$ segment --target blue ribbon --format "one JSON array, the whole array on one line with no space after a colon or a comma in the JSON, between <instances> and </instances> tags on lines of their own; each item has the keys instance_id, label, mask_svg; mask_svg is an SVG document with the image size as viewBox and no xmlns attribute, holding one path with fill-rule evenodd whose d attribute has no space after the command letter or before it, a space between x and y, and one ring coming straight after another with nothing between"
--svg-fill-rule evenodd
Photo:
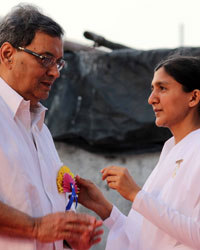
<instances>
[{"instance_id":1,"label":"blue ribbon","mask_svg":"<svg viewBox=\"0 0 200 250\"><path fill-rule=\"evenodd\" d=\"M70 210L72 205L75 199L76 204L75 207L76 209L78 201L77 199L77 196L75 191L75 187L74 187L73 183L70 183L70 185L72 193L69 201L66 207L66 211Z\"/></svg>"}]
</instances>

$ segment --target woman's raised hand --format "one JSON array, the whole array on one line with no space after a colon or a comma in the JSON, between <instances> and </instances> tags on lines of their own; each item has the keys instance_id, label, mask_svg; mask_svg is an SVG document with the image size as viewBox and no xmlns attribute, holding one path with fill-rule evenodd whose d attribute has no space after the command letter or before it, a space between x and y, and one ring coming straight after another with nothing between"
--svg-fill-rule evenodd
<instances>
[{"instance_id":1,"label":"woman's raised hand","mask_svg":"<svg viewBox=\"0 0 200 250\"><path fill-rule=\"evenodd\" d=\"M124 198L133 202L137 193L141 190L140 188L135 182L131 176L126 168L117 166L110 166L101 170L102 176L102 180L106 180L109 187L118 191Z\"/></svg>"}]
</instances>

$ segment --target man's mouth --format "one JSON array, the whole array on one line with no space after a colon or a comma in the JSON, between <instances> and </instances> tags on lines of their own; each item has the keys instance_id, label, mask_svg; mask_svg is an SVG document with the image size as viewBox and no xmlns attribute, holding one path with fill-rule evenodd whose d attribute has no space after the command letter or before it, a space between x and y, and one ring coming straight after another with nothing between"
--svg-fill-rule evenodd
<instances>
[{"instance_id":1,"label":"man's mouth","mask_svg":"<svg viewBox=\"0 0 200 250\"><path fill-rule=\"evenodd\" d=\"M50 90L53 83L51 82L41 82L42 85L46 87Z\"/></svg>"}]
</instances>

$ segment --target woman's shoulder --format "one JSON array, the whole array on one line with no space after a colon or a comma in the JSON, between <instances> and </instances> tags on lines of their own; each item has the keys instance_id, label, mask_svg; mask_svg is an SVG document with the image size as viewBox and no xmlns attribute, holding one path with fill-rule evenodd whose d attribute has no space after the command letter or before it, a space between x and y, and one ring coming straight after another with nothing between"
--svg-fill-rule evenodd
<instances>
[{"instance_id":1,"label":"woman's shoulder","mask_svg":"<svg viewBox=\"0 0 200 250\"><path fill-rule=\"evenodd\" d=\"M163 149L168 150L169 150L175 146L175 145L177 146L181 145L179 146L186 144L188 145L192 143L193 145L195 144L199 144L200 146L200 129L195 129L197 130L194 130L185 136L179 143L175 144L175 140L173 136L167 140L164 144Z\"/></svg>"},{"instance_id":2,"label":"woman's shoulder","mask_svg":"<svg viewBox=\"0 0 200 250\"><path fill-rule=\"evenodd\" d=\"M175 144L175 141L173 136L170 138L164 143L163 150L168 151L172 149L170 148L173 148Z\"/></svg>"},{"instance_id":3,"label":"woman's shoulder","mask_svg":"<svg viewBox=\"0 0 200 250\"><path fill-rule=\"evenodd\" d=\"M200 129L197 129L191 132L182 140L182 144L186 144L188 146L194 147L195 145L197 146L199 145L200 147Z\"/></svg>"}]
</instances>

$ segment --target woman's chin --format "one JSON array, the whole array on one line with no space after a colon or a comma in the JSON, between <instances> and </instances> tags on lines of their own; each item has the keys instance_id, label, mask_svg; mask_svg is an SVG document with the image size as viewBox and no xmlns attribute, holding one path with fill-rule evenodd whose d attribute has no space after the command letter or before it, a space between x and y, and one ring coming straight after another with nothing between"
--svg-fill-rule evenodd
<instances>
[{"instance_id":1,"label":"woman's chin","mask_svg":"<svg viewBox=\"0 0 200 250\"><path fill-rule=\"evenodd\" d=\"M155 123L157 127L165 127L165 126L164 122L160 119L156 119Z\"/></svg>"}]
</instances>

